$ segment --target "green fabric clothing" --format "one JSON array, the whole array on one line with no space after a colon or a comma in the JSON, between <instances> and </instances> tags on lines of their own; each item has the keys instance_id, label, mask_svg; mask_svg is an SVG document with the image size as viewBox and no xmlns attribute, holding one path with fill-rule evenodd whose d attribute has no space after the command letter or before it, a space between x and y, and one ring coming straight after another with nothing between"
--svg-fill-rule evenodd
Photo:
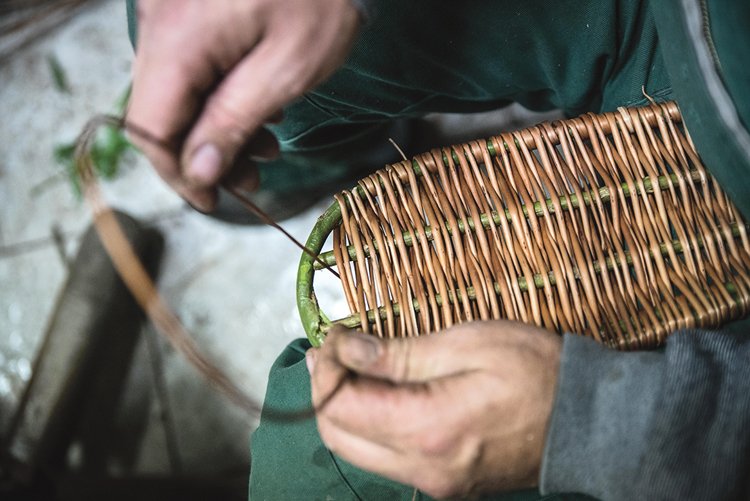
<instances>
[{"instance_id":1,"label":"green fabric clothing","mask_svg":"<svg viewBox=\"0 0 750 501\"><path fill-rule=\"evenodd\" d=\"M423 115L432 112L475 112L495 109L516 101L533 110L563 109L572 116L587 111L610 111L619 106L645 103L642 85L651 96L664 97L670 94L669 80L662 64L654 24L647 7L641 3L591 0L523 1L475 0L471 2L457 2L450 0L382 0L378 2L378 15L364 29L345 65L325 83L285 110L285 121L274 129L286 151L305 152L320 151L329 146L315 134L326 127L368 123L378 123L398 117ZM341 127L336 148L345 138L345 129Z\"/></svg>"},{"instance_id":2,"label":"green fabric clothing","mask_svg":"<svg viewBox=\"0 0 750 501\"><path fill-rule=\"evenodd\" d=\"M750 220L750 137L747 126L750 121L750 81L748 65L750 58L750 7L747 2L730 2L723 0L653 0L651 6L661 39L665 65L672 77L674 91L685 122L697 149L707 167L747 220Z\"/></svg>"},{"instance_id":3,"label":"green fabric clothing","mask_svg":"<svg viewBox=\"0 0 750 501\"><path fill-rule=\"evenodd\" d=\"M719 71L738 110L740 117L746 129L750 126L750 63L750 44L742 41L737 36L750 29L750 2L726 0L713 0L705 3L705 14L709 23L708 30L715 48L712 52L719 65Z\"/></svg>"}]
</instances>

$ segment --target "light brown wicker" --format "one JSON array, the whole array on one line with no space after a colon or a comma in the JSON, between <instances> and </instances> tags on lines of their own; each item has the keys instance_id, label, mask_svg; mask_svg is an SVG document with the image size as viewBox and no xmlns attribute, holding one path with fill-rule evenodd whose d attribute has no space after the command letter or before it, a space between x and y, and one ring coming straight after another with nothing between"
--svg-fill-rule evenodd
<instances>
[{"instance_id":1,"label":"light brown wicker","mask_svg":"<svg viewBox=\"0 0 750 501\"><path fill-rule=\"evenodd\" d=\"M744 220L701 163L674 103L664 103L539 125L520 131L429 152L387 167L361 180L355 189L341 193L311 235L308 246L318 253L332 228L333 250L320 255L324 261L336 264L352 316L339 322L385 337L412 336L433 332L469 320L507 318L535 324L560 332L577 332L623 350L658 346L674 330L690 326L712 327L746 315L750 299L750 249ZM320 343L331 323L318 309L312 288L313 272L322 267L304 255L300 267L298 296L303 322L314 345Z\"/></svg>"}]
</instances>

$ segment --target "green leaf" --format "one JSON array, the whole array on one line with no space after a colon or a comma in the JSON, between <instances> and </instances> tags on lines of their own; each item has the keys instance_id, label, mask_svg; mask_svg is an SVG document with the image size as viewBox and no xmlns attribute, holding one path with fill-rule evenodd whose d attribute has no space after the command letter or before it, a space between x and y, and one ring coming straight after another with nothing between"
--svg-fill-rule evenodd
<instances>
[{"instance_id":1,"label":"green leaf","mask_svg":"<svg viewBox=\"0 0 750 501\"><path fill-rule=\"evenodd\" d=\"M64 93L71 94L71 90L68 82L67 75L58 58L53 54L47 56L47 60L48 66L52 75L55 87L59 92Z\"/></svg>"},{"instance_id":2,"label":"green leaf","mask_svg":"<svg viewBox=\"0 0 750 501\"><path fill-rule=\"evenodd\" d=\"M117 175L122 158L125 153L131 146L120 130L114 127L108 126L99 131L91 152L93 163L97 174L106 179L112 179Z\"/></svg>"},{"instance_id":3,"label":"green leaf","mask_svg":"<svg viewBox=\"0 0 750 501\"><path fill-rule=\"evenodd\" d=\"M59 144L54 149L53 154L56 161L61 164L72 161L74 157L75 147L75 143Z\"/></svg>"},{"instance_id":4,"label":"green leaf","mask_svg":"<svg viewBox=\"0 0 750 501\"><path fill-rule=\"evenodd\" d=\"M127 86L127 87L121 96L118 100L116 104L116 108L119 114L123 114L126 109L130 99L132 90L132 83Z\"/></svg>"},{"instance_id":5,"label":"green leaf","mask_svg":"<svg viewBox=\"0 0 750 501\"><path fill-rule=\"evenodd\" d=\"M58 144L53 151L53 156L56 161L64 171L66 176L69 180L74 193L79 200L82 194L79 177L77 171L74 158L75 152L75 143Z\"/></svg>"},{"instance_id":6,"label":"green leaf","mask_svg":"<svg viewBox=\"0 0 750 501\"><path fill-rule=\"evenodd\" d=\"M113 126L106 126L99 130L90 151L91 158L95 174L104 179L113 179L118 174L125 154L134 147L126 138L123 131ZM76 195L80 198L82 190L75 160L76 143L72 142L58 145L53 150L54 159L64 170ZM131 85L117 101L116 106L120 114L126 109L130 94Z\"/></svg>"}]
</instances>

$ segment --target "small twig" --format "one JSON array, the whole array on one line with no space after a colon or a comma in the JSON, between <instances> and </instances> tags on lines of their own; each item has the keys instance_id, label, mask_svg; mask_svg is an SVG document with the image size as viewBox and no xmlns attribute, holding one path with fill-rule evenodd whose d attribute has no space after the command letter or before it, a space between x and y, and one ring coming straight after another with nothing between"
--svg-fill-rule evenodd
<instances>
[{"instance_id":1,"label":"small twig","mask_svg":"<svg viewBox=\"0 0 750 501\"><path fill-rule=\"evenodd\" d=\"M165 288L170 294L179 298L196 280L200 278L203 273L218 263L221 258L217 256L213 258L205 260L194 267L181 276L172 284Z\"/></svg>"},{"instance_id":2,"label":"small twig","mask_svg":"<svg viewBox=\"0 0 750 501\"><path fill-rule=\"evenodd\" d=\"M336 277L340 280L340 275L329 265L324 261L315 253L295 238L250 200L246 197L236 188L228 186L223 187L231 194L244 206L258 217L266 224L278 230L283 234L293 243Z\"/></svg>"},{"instance_id":3,"label":"small twig","mask_svg":"<svg viewBox=\"0 0 750 501\"><path fill-rule=\"evenodd\" d=\"M56 250L59 256L61 261L68 271L71 267L71 261L67 254L66 249L65 235L63 233L59 225L54 223L51 229L51 236Z\"/></svg>"},{"instance_id":4,"label":"small twig","mask_svg":"<svg viewBox=\"0 0 750 501\"><path fill-rule=\"evenodd\" d=\"M642 85L642 92L645 98L650 101L651 104L655 105L657 104L653 97L648 94L645 89L645 85Z\"/></svg>"},{"instance_id":5,"label":"small twig","mask_svg":"<svg viewBox=\"0 0 750 501\"><path fill-rule=\"evenodd\" d=\"M71 94L71 90L66 71L55 54L49 54L47 57L48 64L53 81L57 90L62 93Z\"/></svg>"},{"instance_id":6,"label":"small twig","mask_svg":"<svg viewBox=\"0 0 750 501\"><path fill-rule=\"evenodd\" d=\"M32 186L29 192L29 195L34 198L39 196L47 190L52 188L57 184L64 181L66 176L65 172L58 172L49 176Z\"/></svg>"},{"instance_id":7,"label":"small twig","mask_svg":"<svg viewBox=\"0 0 750 501\"><path fill-rule=\"evenodd\" d=\"M402 157L403 160L408 160L408 159L405 154L401 147L391 138L389 138L389 142L392 144Z\"/></svg>"},{"instance_id":8,"label":"small twig","mask_svg":"<svg viewBox=\"0 0 750 501\"><path fill-rule=\"evenodd\" d=\"M4 258L13 257L37 250L42 249L54 244L54 236L48 236L20 242L3 246L0 247L0 258ZM75 235L75 232L70 231L66 232L61 231L61 235L70 236Z\"/></svg>"}]
</instances>

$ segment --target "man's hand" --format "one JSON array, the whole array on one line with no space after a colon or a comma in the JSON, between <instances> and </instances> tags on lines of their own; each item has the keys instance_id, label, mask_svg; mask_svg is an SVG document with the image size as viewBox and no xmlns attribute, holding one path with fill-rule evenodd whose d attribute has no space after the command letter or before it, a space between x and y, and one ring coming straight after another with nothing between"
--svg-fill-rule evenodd
<instances>
[{"instance_id":1,"label":"man's hand","mask_svg":"<svg viewBox=\"0 0 750 501\"><path fill-rule=\"evenodd\" d=\"M132 139L148 156L163 179L195 207L210 212L216 203L216 185L224 180L247 189L257 187L257 173L249 158L273 158L278 152L277 140L261 125L279 119L283 107L326 78L343 62L351 46L360 21L358 12L349 0L139 0L139 30L133 80L133 91L127 119L171 146L168 151L137 136Z\"/></svg>"},{"instance_id":2,"label":"man's hand","mask_svg":"<svg viewBox=\"0 0 750 501\"><path fill-rule=\"evenodd\" d=\"M362 468L415 487L436 498L471 495L537 486L547 424L552 409L562 338L545 330L507 321L464 323L439 334L424 337L384 341L368 335L331 331L322 348L308 350L307 360L311 375L313 401L319 406L345 376L347 381L317 415L318 428L325 445L346 460Z\"/></svg>"}]
</instances>

